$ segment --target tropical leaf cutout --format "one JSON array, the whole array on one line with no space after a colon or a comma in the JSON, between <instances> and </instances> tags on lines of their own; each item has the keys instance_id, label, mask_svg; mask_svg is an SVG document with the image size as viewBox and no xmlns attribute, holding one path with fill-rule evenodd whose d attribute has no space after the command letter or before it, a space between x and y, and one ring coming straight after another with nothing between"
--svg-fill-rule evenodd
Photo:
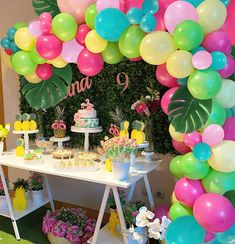
<instances>
[{"instance_id":1,"label":"tropical leaf cutout","mask_svg":"<svg viewBox=\"0 0 235 244\"><path fill-rule=\"evenodd\" d=\"M223 196L229 200L235 209L235 190L231 190L225 193L224 194Z\"/></svg>"},{"instance_id":2,"label":"tropical leaf cutout","mask_svg":"<svg viewBox=\"0 0 235 244\"><path fill-rule=\"evenodd\" d=\"M60 11L57 4L57 0L32 0L32 4L35 12L38 16L39 15L44 12L50 12L53 18L54 17L61 12Z\"/></svg>"},{"instance_id":3,"label":"tropical leaf cutout","mask_svg":"<svg viewBox=\"0 0 235 244\"><path fill-rule=\"evenodd\" d=\"M23 77L22 76L21 83L21 91L22 93L25 97L31 107L37 109L47 109L56 105L66 97L68 90L68 86L70 86L72 81L72 72L71 67L72 66L68 65L65 67L60 69L56 68L53 68L53 75L50 79L39 82L41 83L36 84L30 83Z\"/></svg>"},{"instance_id":4,"label":"tropical leaf cutout","mask_svg":"<svg viewBox=\"0 0 235 244\"><path fill-rule=\"evenodd\" d=\"M212 103L212 99L206 100L200 100L193 97L188 90L187 87L181 87L174 94L168 107L169 116L168 117L171 123L177 132L185 133L189 133L199 129L207 122L209 115L211 111Z\"/></svg>"}]
</instances>

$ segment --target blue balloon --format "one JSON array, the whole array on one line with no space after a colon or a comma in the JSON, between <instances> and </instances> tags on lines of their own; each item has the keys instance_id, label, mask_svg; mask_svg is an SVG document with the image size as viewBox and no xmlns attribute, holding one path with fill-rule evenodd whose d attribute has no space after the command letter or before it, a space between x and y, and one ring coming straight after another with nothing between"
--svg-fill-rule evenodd
<instances>
[{"instance_id":1,"label":"blue balloon","mask_svg":"<svg viewBox=\"0 0 235 244\"><path fill-rule=\"evenodd\" d=\"M180 217L175 220L168 226L166 234L166 243L169 244L199 244L203 242L205 235L205 231L197 222L193 216L183 216L181 217Z\"/></svg>"},{"instance_id":2,"label":"blue balloon","mask_svg":"<svg viewBox=\"0 0 235 244\"><path fill-rule=\"evenodd\" d=\"M9 40L13 41L14 39L15 34L17 30L16 28L12 27L13 28L9 28L7 32L7 36Z\"/></svg>"},{"instance_id":3,"label":"blue balloon","mask_svg":"<svg viewBox=\"0 0 235 244\"><path fill-rule=\"evenodd\" d=\"M21 50L19 47L18 49L18 47L13 40L10 45L10 49L11 49L13 53L15 53Z\"/></svg>"},{"instance_id":4,"label":"blue balloon","mask_svg":"<svg viewBox=\"0 0 235 244\"><path fill-rule=\"evenodd\" d=\"M6 37L5 37L1 39L1 46L5 49L10 48L10 40Z\"/></svg>"},{"instance_id":5,"label":"blue balloon","mask_svg":"<svg viewBox=\"0 0 235 244\"><path fill-rule=\"evenodd\" d=\"M216 234L216 236L217 240L223 244L234 244L235 242L235 223L230 229L224 232Z\"/></svg>"},{"instance_id":6,"label":"blue balloon","mask_svg":"<svg viewBox=\"0 0 235 244\"><path fill-rule=\"evenodd\" d=\"M198 145L197 143L193 149L193 154L196 159L200 161L204 161L208 160L211 156L211 149L209 145L205 143L198 143Z\"/></svg>"},{"instance_id":7,"label":"blue balloon","mask_svg":"<svg viewBox=\"0 0 235 244\"><path fill-rule=\"evenodd\" d=\"M158 0L144 0L143 4L142 5L142 9L145 14L153 14L157 13L157 12L159 9L159 5Z\"/></svg>"},{"instance_id":8,"label":"blue balloon","mask_svg":"<svg viewBox=\"0 0 235 244\"><path fill-rule=\"evenodd\" d=\"M108 41L113 41L111 42L117 41L119 40L122 34L130 25L130 23L127 17L124 13L117 9L113 8L107 8L103 10L97 15L97 16L95 20L95 29L99 36Z\"/></svg>"},{"instance_id":9,"label":"blue balloon","mask_svg":"<svg viewBox=\"0 0 235 244\"><path fill-rule=\"evenodd\" d=\"M217 51L211 53L212 59L212 61L211 68L215 70L220 70L224 68L227 64L227 58L225 54L221 52Z\"/></svg>"},{"instance_id":10,"label":"blue balloon","mask_svg":"<svg viewBox=\"0 0 235 244\"><path fill-rule=\"evenodd\" d=\"M139 24L141 19L142 18L144 14L142 10L138 8L132 8L127 12L127 16L131 24Z\"/></svg>"},{"instance_id":11,"label":"blue balloon","mask_svg":"<svg viewBox=\"0 0 235 244\"><path fill-rule=\"evenodd\" d=\"M215 238L211 241L207 242L203 242L202 244L223 244L220 242Z\"/></svg>"},{"instance_id":12,"label":"blue balloon","mask_svg":"<svg viewBox=\"0 0 235 244\"><path fill-rule=\"evenodd\" d=\"M147 32L151 32L154 31L157 25L157 22L155 18L152 14L147 14L141 19L140 23L140 27L143 31L149 33Z\"/></svg>"},{"instance_id":13,"label":"blue balloon","mask_svg":"<svg viewBox=\"0 0 235 244\"><path fill-rule=\"evenodd\" d=\"M230 2L230 0L219 0L223 3L224 3L225 6L228 6Z\"/></svg>"},{"instance_id":14,"label":"blue balloon","mask_svg":"<svg viewBox=\"0 0 235 244\"><path fill-rule=\"evenodd\" d=\"M177 81L178 85L182 87L187 85L188 77L186 77L184 78L178 79Z\"/></svg>"},{"instance_id":15,"label":"blue balloon","mask_svg":"<svg viewBox=\"0 0 235 244\"><path fill-rule=\"evenodd\" d=\"M193 5L195 8L199 6L204 0L183 0Z\"/></svg>"},{"instance_id":16,"label":"blue balloon","mask_svg":"<svg viewBox=\"0 0 235 244\"><path fill-rule=\"evenodd\" d=\"M205 50L205 48L201 46L200 46L192 50L191 51L192 56L193 55L199 51L201 51Z\"/></svg>"}]
</instances>

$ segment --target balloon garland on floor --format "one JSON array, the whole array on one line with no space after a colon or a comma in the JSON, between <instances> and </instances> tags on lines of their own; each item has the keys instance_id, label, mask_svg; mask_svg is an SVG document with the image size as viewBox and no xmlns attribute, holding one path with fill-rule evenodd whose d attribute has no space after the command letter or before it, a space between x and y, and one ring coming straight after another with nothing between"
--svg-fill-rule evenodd
<instances>
[{"instance_id":1,"label":"balloon garland on floor","mask_svg":"<svg viewBox=\"0 0 235 244\"><path fill-rule=\"evenodd\" d=\"M183 244L208 242L212 240L223 243L235 237L235 211L230 199L226 197L227 192L235 191L235 163L233 153L235 149L235 95L235 82L228 78L234 74L235 68L235 62L231 54L231 46L235 44L234 32L232 28L235 23L234 15L235 1L213 0L182 1L168 0L72 0L57 0L58 6L61 12L52 18L51 13L41 13L39 20L31 22L28 26L23 23L19 23L9 29L6 37L1 40L1 45L5 50L4 59L8 65L25 78L23 89L27 100L27 93L33 93L45 81L50 85L50 79L57 75L66 80L63 70L70 63L77 63L78 70L84 75L93 76L102 71L104 63L115 64L119 62L125 57L133 61L143 60L152 65L157 65L156 72L156 78L163 85L169 88L162 98L161 105L164 112L171 122L169 132L172 137L172 143L176 150L183 155L177 156L171 161L170 168L173 175L178 179L173 194L173 204L169 212L172 221L166 233L166 239L167 243ZM40 105L28 100L32 107L45 108L45 102ZM54 103L57 103L63 99L63 91ZM29 86L33 83L33 89Z\"/></svg>"}]
</instances>

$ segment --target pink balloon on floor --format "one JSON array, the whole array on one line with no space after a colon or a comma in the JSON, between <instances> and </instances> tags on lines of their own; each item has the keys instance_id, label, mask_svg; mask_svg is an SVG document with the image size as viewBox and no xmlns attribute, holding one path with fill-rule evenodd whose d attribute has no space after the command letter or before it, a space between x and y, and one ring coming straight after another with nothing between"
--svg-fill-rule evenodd
<instances>
[{"instance_id":1,"label":"pink balloon on floor","mask_svg":"<svg viewBox=\"0 0 235 244\"><path fill-rule=\"evenodd\" d=\"M228 140L235 141L235 117L231 117L227 118L223 126L224 132L224 140Z\"/></svg>"},{"instance_id":2,"label":"pink balloon on floor","mask_svg":"<svg viewBox=\"0 0 235 244\"><path fill-rule=\"evenodd\" d=\"M213 240L215 238L215 234L210 232L206 231L206 236L205 234L204 242L208 242Z\"/></svg>"},{"instance_id":3,"label":"pink balloon on floor","mask_svg":"<svg viewBox=\"0 0 235 244\"><path fill-rule=\"evenodd\" d=\"M206 69L210 67L212 63L212 56L209 52L202 50L204 51L199 51L194 54L192 59L192 63L195 68L199 70L201 70Z\"/></svg>"},{"instance_id":4,"label":"pink balloon on floor","mask_svg":"<svg viewBox=\"0 0 235 244\"><path fill-rule=\"evenodd\" d=\"M195 132L185 134L184 137L184 141L185 145L189 147L193 147L197 144L201 142L202 140L200 133L196 132L198 131L193 131Z\"/></svg>"},{"instance_id":5,"label":"pink balloon on floor","mask_svg":"<svg viewBox=\"0 0 235 244\"><path fill-rule=\"evenodd\" d=\"M168 107L170 103L171 99L178 88L179 87L174 87L172 88L165 92L165 93L161 99L161 106L164 113L168 115L169 114L168 111Z\"/></svg>"},{"instance_id":6,"label":"pink balloon on floor","mask_svg":"<svg viewBox=\"0 0 235 244\"><path fill-rule=\"evenodd\" d=\"M172 137L172 144L175 150L181 154L185 154L191 151L191 148L187 147L184 143L185 142L181 142L174 140Z\"/></svg>"},{"instance_id":7,"label":"pink balloon on floor","mask_svg":"<svg viewBox=\"0 0 235 244\"><path fill-rule=\"evenodd\" d=\"M75 37L78 43L81 45L85 46L85 40L86 36L90 31L91 29L85 24L83 24L79 26L77 32L76 37Z\"/></svg>"},{"instance_id":8,"label":"pink balloon on floor","mask_svg":"<svg viewBox=\"0 0 235 244\"><path fill-rule=\"evenodd\" d=\"M42 33L40 29L40 22L38 21L34 21L30 23L28 28L31 35L35 37L39 37Z\"/></svg>"},{"instance_id":9,"label":"pink balloon on floor","mask_svg":"<svg viewBox=\"0 0 235 244\"><path fill-rule=\"evenodd\" d=\"M51 78L53 74L52 65L50 64L44 63L46 64L39 64L37 67L35 72L38 77L43 80L47 80Z\"/></svg>"},{"instance_id":10,"label":"pink balloon on floor","mask_svg":"<svg viewBox=\"0 0 235 244\"><path fill-rule=\"evenodd\" d=\"M223 79L230 77L235 71L235 62L233 58L229 55L226 55L227 59L227 64L223 69L218 71L220 75Z\"/></svg>"},{"instance_id":11,"label":"pink balloon on floor","mask_svg":"<svg viewBox=\"0 0 235 244\"><path fill-rule=\"evenodd\" d=\"M156 77L160 84L161 84L167 87L177 87L178 85L177 79L176 78L171 76L168 72L166 68L166 64L161 64L163 65L158 65L156 69Z\"/></svg>"},{"instance_id":12,"label":"pink balloon on floor","mask_svg":"<svg viewBox=\"0 0 235 244\"><path fill-rule=\"evenodd\" d=\"M102 11L104 9L109 8L113 8L120 9L120 4L119 0L97 0L96 3L96 8L98 12Z\"/></svg>"},{"instance_id":13,"label":"pink balloon on floor","mask_svg":"<svg viewBox=\"0 0 235 244\"><path fill-rule=\"evenodd\" d=\"M218 144L222 142L224 138L224 129L220 126L216 124L214 124L207 126L204 130L202 136L202 141L210 146L213 146Z\"/></svg>"}]
</instances>

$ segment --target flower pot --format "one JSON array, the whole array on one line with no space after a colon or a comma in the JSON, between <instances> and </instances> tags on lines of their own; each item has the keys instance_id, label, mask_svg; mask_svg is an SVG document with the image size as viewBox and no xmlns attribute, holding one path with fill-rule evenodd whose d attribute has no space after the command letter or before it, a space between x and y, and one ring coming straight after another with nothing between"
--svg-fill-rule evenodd
<instances>
[{"instance_id":1,"label":"flower pot","mask_svg":"<svg viewBox=\"0 0 235 244\"><path fill-rule=\"evenodd\" d=\"M57 237L55 236L50 232L48 233L47 234L48 239L51 244L71 244L71 242L67 240L68 239L61 237Z\"/></svg>"},{"instance_id":2,"label":"flower pot","mask_svg":"<svg viewBox=\"0 0 235 244\"><path fill-rule=\"evenodd\" d=\"M4 147L4 144L1 140L0 142L0 156L2 156Z\"/></svg>"},{"instance_id":3,"label":"flower pot","mask_svg":"<svg viewBox=\"0 0 235 244\"><path fill-rule=\"evenodd\" d=\"M138 234L142 237L142 241L140 240L136 240L134 239L132 234L128 234L128 244L145 244L147 241L147 232L146 228L138 227L136 227L134 231L138 233L140 233Z\"/></svg>"},{"instance_id":4,"label":"flower pot","mask_svg":"<svg viewBox=\"0 0 235 244\"><path fill-rule=\"evenodd\" d=\"M32 196L34 204L39 205L43 202L43 190L38 190L40 191L32 191Z\"/></svg>"},{"instance_id":5,"label":"flower pot","mask_svg":"<svg viewBox=\"0 0 235 244\"><path fill-rule=\"evenodd\" d=\"M117 180L124 181L128 179L128 175L130 170L130 162L125 162L114 159L112 161L112 169L114 177Z\"/></svg>"},{"instance_id":6,"label":"flower pot","mask_svg":"<svg viewBox=\"0 0 235 244\"><path fill-rule=\"evenodd\" d=\"M5 209L4 210L7 209L8 209L8 207L6 197L7 196L4 195L0 196L0 209L3 209L1 210Z\"/></svg>"},{"instance_id":7,"label":"flower pot","mask_svg":"<svg viewBox=\"0 0 235 244\"><path fill-rule=\"evenodd\" d=\"M54 136L54 137L59 138L64 138L66 135L66 130L64 129L55 129L53 130Z\"/></svg>"}]
</instances>

